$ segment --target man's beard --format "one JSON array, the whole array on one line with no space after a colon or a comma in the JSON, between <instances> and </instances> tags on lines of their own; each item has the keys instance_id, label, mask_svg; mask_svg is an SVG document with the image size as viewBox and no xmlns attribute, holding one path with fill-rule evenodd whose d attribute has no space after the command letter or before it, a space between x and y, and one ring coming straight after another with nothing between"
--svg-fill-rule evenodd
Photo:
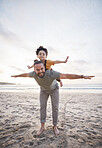
<instances>
[{"instance_id":1,"label":"man's beard","mask_svg":"<svg viewBox=\"0 0 102 148\"><path fill-rule=\"evenodd\" d=\"M42 73L36 74L41 78L43 78L45 74L45 72L40 72ZM38 75L41 74L43 75Z\"/></svg>"}]
</instances>

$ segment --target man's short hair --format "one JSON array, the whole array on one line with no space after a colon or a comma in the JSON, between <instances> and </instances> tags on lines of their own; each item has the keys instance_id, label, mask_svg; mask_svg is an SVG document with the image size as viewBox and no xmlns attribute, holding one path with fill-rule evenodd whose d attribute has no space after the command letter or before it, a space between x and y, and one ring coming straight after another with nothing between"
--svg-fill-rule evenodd
<instances>
[{"instance_id":1,"label":"man's short hair","mask_svg":"<svg viewBox=\"0 0 102 148\"><path fill-rule=\"evenodd\" d=\"M40 46L36 51L36 55L38 55L39 51L43 50L46 54L47 57L48 53L48 50L42 46Z\"/></svg>"},{"instance_id":2,"label":"man's short hair","mask_svg":"<svg viewBox=\"0 0 102 148\"><path fill-rule=\"evenodd\" d=\"M34 66L37 64L41 64L42 63L43 65L43 62L41 61L36 61L34 62Z\"/></svg>"}]
</instances>

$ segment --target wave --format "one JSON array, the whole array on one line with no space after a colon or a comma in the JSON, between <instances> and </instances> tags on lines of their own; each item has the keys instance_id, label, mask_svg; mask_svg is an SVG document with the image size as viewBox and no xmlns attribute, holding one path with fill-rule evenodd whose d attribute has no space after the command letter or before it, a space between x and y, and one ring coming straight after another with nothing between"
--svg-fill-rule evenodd
<instances>
[{"instance_id":1,"label":"wave","mask_svg":"<svg viewBox=\"0 0 102 148\"><path fill-rule=\"evenodd\" d=\"M60 88L61 91L81 91L79 92L83 91L87 91L86 92L90 91L94 92L92 91L98 92L98 91L102 92L102 84L72 84L70 85L66 85ZM0 85L0 92L11 91L39 91L40 87L37 85L13 85L9 84L11 85Z\"/></svg>"}]
</instances>

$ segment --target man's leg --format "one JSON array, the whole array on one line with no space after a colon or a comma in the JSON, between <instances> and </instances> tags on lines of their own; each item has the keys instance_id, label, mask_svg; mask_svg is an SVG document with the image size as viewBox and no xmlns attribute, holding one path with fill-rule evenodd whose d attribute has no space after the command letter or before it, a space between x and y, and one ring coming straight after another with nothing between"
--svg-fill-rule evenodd
<instances>
[{"instance_id":1,"label":"man's leg","mask_svg":"<svg viewBox=\"0 0 102 148\"><path fill-rule=\"evenodd\" d=\"M50 96L51 96L52 110L53 126L54 124L53 128L55 135L59 134L59 132L57 128L58 117L59 107L59 89L56 89L52 91Z\"/></svg>"},{"instance_id":2,"label":"man's leg","mask_svg":"<svg viewBox=\"0 0 102 148\"><path fill-rule=\"evenodd\" d=\"M48 101L49 94L48 94L43 90L41 88L40 93L40 117L41 127L39 131L38 130L37 135L40 135L45 129L46 115L47 99Z\"/></svg>"}]
</instances>

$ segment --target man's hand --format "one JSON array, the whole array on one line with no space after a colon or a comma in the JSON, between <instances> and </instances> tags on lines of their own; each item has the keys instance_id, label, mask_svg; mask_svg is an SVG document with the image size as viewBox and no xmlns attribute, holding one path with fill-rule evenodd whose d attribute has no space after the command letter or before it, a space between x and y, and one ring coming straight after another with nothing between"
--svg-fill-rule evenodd
<instances>
[{"instance_id":1,"label":"man's hand","mask_svg":"<svg viewBox=\"0 0 102 148\"><path fill-rule=\"evenodd\" d=\"M29 77L29 73L22 73L24 74L16 75L10 76L15 78L18 77Z\"/></svg>"},{"instance_id":2,"label":"man's hand","mask_svg":"<svg viewBox=\"0 0 102 148\"><path fill-rule=\"evenodd\" d=\"M84 79L90 79L96 76L83 76Z\"/></svg>"},{"instance_id":3,"label":"man's hand","mask_svg":"<svg viewBox=\"0 0 102 148\"><path fill-rule=\"evenodd\" d=\"M12 75L14 76L10 76L16 78L17 78L17 75Z\"/></svg>"}]
</instances>

